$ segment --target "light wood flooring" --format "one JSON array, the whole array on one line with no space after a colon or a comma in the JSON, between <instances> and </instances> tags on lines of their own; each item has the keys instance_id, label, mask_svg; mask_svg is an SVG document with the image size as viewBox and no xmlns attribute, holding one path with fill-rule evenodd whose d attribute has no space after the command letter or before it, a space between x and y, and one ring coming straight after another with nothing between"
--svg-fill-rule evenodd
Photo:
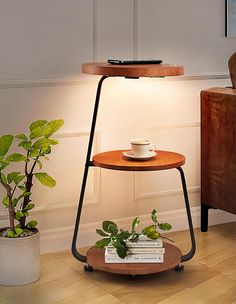
<instances>
[{"instance_id":1,"label":"light wood flooring","mask_svg":"<svg viewBox=\"0 0 236 304\"><path fill-rule=\"evenodd\" d=\"M199 229L195 229L197 244L197 252L193 259L185 263L185 268L183 272L176 272L172 270L157 274L138 276L133 278L128 276L117 275L95 271L91 273L87 273L83 271L83 264L74 259L70 252L63 252L43 255L41 263L42 267L41 279L37 282L30 285L18 287L6 287L0 286L0 304L52 304L56 303L61 304L101 304L119 304L123 303L136 304L152 304L156 303L165 304L200 304L204 303L215 304L225 304L236 303L236 223L229 223L224 225L210 226L208 233L201 233ZM169 234L179 248L180 247L183 253L188 251L190 244L188 231L183 231Z\"/></svg>"}]
</instances>

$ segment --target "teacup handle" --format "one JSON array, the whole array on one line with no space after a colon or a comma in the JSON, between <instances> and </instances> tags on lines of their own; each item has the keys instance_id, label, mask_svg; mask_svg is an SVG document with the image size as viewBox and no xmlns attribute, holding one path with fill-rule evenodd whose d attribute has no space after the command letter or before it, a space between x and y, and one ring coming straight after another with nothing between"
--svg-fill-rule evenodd
<instances>
[{"instance_id":1,"label":"teacup handle","mask_svg":"<svg viewBox=\"0 0 236 304\"><path fill-rule=\"evenodd\" d=\"M155 151L156 149L156 145L154 144L150 144L149 147L149 151Z\"/></svg>"}]
</instances>

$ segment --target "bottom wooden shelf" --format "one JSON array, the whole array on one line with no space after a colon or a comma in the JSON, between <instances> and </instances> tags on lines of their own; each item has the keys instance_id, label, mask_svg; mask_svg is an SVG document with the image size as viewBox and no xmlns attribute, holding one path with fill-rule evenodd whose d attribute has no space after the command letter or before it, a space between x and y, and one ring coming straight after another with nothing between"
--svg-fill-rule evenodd
<instances>
[{"instance_id":1,"label":"bottom wooden shelf","mask_svg":"<svg viewBox=\"0 0 236 304\"><path fill-rule=\"evenodd\" d=\"M104 258L104 254L105 250L103 249L92 247L87 251L87 263L95 269L107 272L119 274L130 275L139 275L155 273L161 272L167 270L172 269L180 263L181 259L181 253L180 249L168 243L164 243L165 251L164 259L164 263L149 263L141 264L143 263L123 264L124 263L118 264L114 263L110 264L106 264Z\"/></svg>"}]
</instances>

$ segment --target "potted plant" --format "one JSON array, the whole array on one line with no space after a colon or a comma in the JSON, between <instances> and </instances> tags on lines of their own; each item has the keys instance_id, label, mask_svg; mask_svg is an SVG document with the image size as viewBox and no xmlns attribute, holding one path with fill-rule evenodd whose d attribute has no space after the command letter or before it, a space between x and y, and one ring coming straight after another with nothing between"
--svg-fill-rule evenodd
<instances>
[{"instance_id":1,"label":"potted plant","mask_svg":"<svg viewBox=\"0 0 236 304\"><path fill-rule=\"evenodd\" d=\"M29 134L19 134L15 136L11 134L0 136L0 184L5 191L5 195L2 199L2 203L8 212L9 226L0 228L0 285L20 285L32 283L40 278L40 259L39 232L37 228L37 220L29 219L30 213L33 209L35 205L31 200L33 181L37 180L42 184L48 187L54 187L57 183L52 177L45 172L41 171L43 164L41 159L49 160L48 156L51 152L53 146L59 143L57 140L50 137L65 123L62 119L50 121L40 120L32 122L29 127ZM21 170L17 170L11 171L10 169L15 162L21 164ZM16 149L15 152L10 151ZM19 151L20 148L23 152Z\"/></svg>"}]
</instances>

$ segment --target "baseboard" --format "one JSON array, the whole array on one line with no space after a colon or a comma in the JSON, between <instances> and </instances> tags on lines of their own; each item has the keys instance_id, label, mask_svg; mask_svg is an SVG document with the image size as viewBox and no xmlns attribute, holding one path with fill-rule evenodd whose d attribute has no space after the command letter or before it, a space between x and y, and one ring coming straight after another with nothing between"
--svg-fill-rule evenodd
<instances>
[{"instance_id":1,"label":"baseboard","mask_svg":"<svg viewBox=\"0 0 236 304\"><path fill-rule=\"evenodd\" d=\"M70 250L73 232L73 226L69 226L67 227L63 227L52 229L45 230L41 231L41 252L42 254L60 251ZM171 223L172 227L172 231L179 231L188 229L187 217L186 214L185 209L179 209L171 211L160 212L158 217L160 221ZM101 227L101 222L92 222L94 223L81 224L79 232L79 238L78 247L83 247L92 246L96 241L99 237L96 233L96 228ZM212 208L209 212L209 226L214 225L236 221L236 216L232 214L219 210L214 210ZM200 228L200 207L192 207L191 210L193 224L194 228ZM135 216L133 217L122 218L114 220L118 226L124 229L130 229L131 222ZM150 224L150 215L144 215L140 217L141 222L140 227Z\"/></svg>"}]
</instances>

